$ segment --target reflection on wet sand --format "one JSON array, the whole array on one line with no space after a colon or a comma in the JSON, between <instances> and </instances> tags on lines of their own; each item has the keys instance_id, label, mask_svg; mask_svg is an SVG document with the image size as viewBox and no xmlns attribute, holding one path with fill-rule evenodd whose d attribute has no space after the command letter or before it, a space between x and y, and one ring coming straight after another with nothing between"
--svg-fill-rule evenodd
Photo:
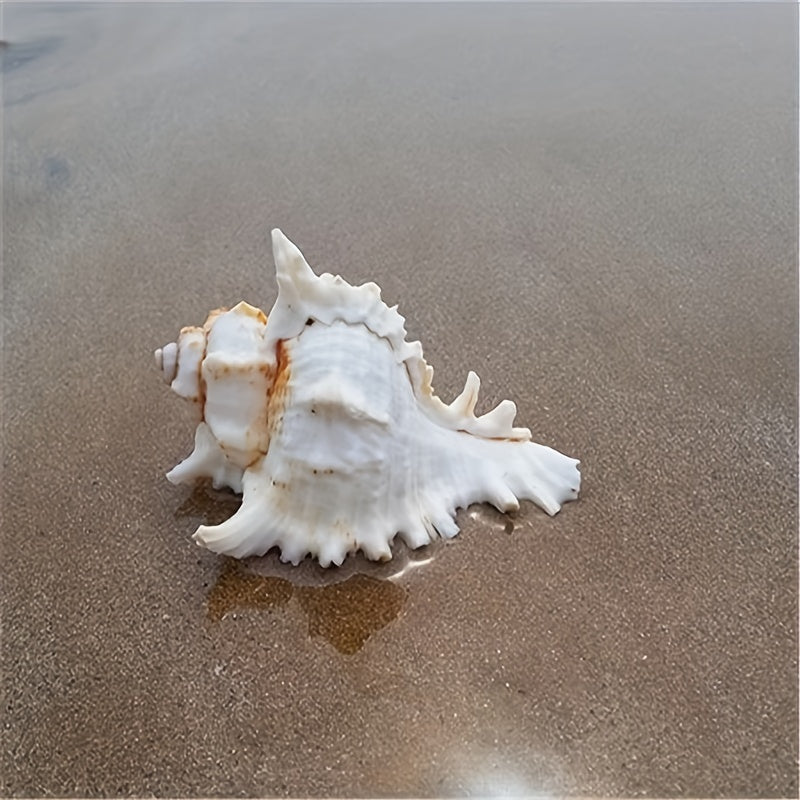
<instances>
[{"instance_id":1,"label":"reflection on wet sand","mask_svg":"<svg viewBox=\"0 0 800 800\"><path fill-rule=\"evenodd\" d=\"M232 559L226 558L222 569L208 597L207 608L208 617L216 623L232 612L247 609L270 609L283 606L290 600L295 589L288 580L272 577L264 577L248 573Z\"/></svg>"},{"instance_id":2,"label":"reflection on wet sand","mask_svg":"<svg viewBox=\"0 0 800 800\"><path fill-rule=\"evenodd\" d=\"M361 649L369 637L398 617L407 597L406 589L388 580L357 574L335 584L320 586L296 586L286 579L272 576L262 576L247 572L240 562L226 558L220 574L208 597L208 617L216 623L232 612L249 609L272 609L286 605L292 597L296 598L308 618L308 631L310 636L322 636L341 653L352 655Z\"/></svg>"},{"instance_id":3,"label":"reflection on wet sand","mask_svg":"<svg viewBox=\"0 0 800 800\"><path fill-rule=\"evenodd\" d=\"M485 527L500 530L509 535L514 532L518 515L518 512L501 512L490 505L486 504L472 505L468 512L469 518Z\"/></svg>"}]
</instances>

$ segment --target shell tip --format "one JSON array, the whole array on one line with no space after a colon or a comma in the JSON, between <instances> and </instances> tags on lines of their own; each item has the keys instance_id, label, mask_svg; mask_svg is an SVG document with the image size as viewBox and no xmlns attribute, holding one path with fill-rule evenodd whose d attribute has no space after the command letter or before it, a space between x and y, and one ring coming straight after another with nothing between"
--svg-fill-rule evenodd
<instances>
[{"instance_id":1,"label":"shell tip","mask_svg":"<svg viewBox=\"0 0 800 800\"><path fill-rule=\"evenodd\" d=\"M178 348L177 343L172 342L154 351L155 362L158 370L161 371L164 379L167 384L171 384L177 374L178 366Z\"/></svg>"}]
</instances>

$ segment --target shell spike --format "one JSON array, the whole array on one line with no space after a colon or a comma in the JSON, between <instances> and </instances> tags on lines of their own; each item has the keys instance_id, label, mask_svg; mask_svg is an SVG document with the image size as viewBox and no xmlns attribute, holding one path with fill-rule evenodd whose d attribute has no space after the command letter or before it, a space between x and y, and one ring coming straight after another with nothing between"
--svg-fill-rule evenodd
<instances>
[{"instance_id":1,"label":"shell spike","mask_svg":"<svg viewBox=\"0 0 800 800\"><path fill-rule=\"evenodd\" d=\"M287 279L292 282L299 279L317 278L297 246L286 237L280 229L276 228L271 231L273 248L273 253L279 285L282 285L282 281Z\"/></svg>"},{"instance_id":2,"label":"shell spike","mask_svg":"<svg viewBox=\"0 0 800 800\"><path fill-rule=\"evenodd\" d=\"M278 290L278 296L269 317L265 338L266 343L269 348L273 347L279 339L286 339L298 335L308 317L315 317L315 299L319 294L319 286L320 278L315 274L297 246L286 237L280 229L276 228L271 231Z\"/></svg>"},{"instance_id":3,"label":"shell spike","mask_svg":"<svg viewBox=\"0 0 800 800\"><path fill-rule=\"evenodd\" d=\"M498 480L488 486L486 490L487 500L503 513L519 510L519 502L516 496L509 486L501 480Z\"/></svg>"},{"instance_id":4,"label":"shell spike","mask_svg":"<svg viewBox=\"0 0 800 800\"><path fill-rule=\"evenodd\" d=\"M242 558L253 554L262 555L276 543L277 537L271 527L263 523L272 517L268 499L263 493L259 493L257 484L260 480L249 472L245 475L242 504L234 515L219 525L212 526L200 525L193 536L197 544L219 554Z\"/></svg>"},{"instance_id":5,"label":"shell spike","mask_svg":"<svg viewBox=\"0 0 800 800\"><path fill-rule=\"evenodd\" d=\"M469 371L464 388L461 394L450 404L450 408L457 414L465 416L469 416L473 414L478 399L480 387L480 377L473 371Z\"/></svg>"},{"instance_id":6,"label":"shell spike","mask_svg":"<svg viewBox=\"0 0 800 800\"><path fill-rule=\"evenodd\" d=\"M237 492L242 492L242 470L238 468L227 460L222 449L205 422L201 422L196 429L194 450L189 456L167 473L166 477L172 484L181 484L204 478L211 478L214 487L228 486Z\"/></svg>"},{"instance_id":7,"label":"shell spike","mask_svg":"<svg viewBox=\"0 0 800 800\"><path fill-rule=\"evenodd\" d=\"M297 309L309 288L318 278L305 259L299 248L286 237L279 228L274 228L272 232L273 253L280 299L286 310Z\"/></svg>"},{"instance_id":8,"label":"shell spike","mask_svg":"<svg viewBox=\"0 0 800 800\"><path fill-rule=\"evenodd\" d=\"M432 541L431 536L422 523L418 516L414 516L406 521L400 529L398 534L408 547L415 549L426 545Z\"/></svg>"},{"instance_id":9,"label":"shell spike","mask_svg":"<svg viewBox=\"0 0 800 800\"><path fill-rule=\"evenodd\" d=\"M500 437L504 438L510 435L517 410L514 402L509 400L502 400L495 408L483 415L477 418L474 428L475 433L489 437Z\"/></svg>"},{"instance_id":10,"label":"shell spike","mask_svg":"<svg viewBox=\"0 0 800 800\"><path fill-rule=\"evenodd\" d=\"M444 539L452 538L459 532L459 528L452 514L444 509L439 509L436 514L432 516L433 523L439 535Z\"/></svg>"}]
</instances>

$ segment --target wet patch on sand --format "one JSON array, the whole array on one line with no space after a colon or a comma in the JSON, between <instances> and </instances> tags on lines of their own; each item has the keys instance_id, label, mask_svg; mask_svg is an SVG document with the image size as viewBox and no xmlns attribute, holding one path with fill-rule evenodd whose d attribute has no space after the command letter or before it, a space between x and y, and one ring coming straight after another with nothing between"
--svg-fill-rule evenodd
<instances>
[{"instance_id":1,"label":"wet patch on sand","mask_svg":"<svg viewBox=\"0 0 800 800\"><path fill-rule=\"evenodd\" d=\"M47 156L43 162L43 167L45 178L45 182L48 189L58 189L67 185L70 180L71 172L68 164L66 160L57 156Z\"/></svg>"},{"instance_id":2,"label":"wet patch on sand","mask_svg":"<svg viewBox=\"0 0 800 800\"><path fill-rule=\"evenodd\" d=\"M248 572L240 562L226 557L219 575L209 594L206 613L211 621L218 622L249 610L270 610L283 607L294 597L308 618L308 636L321 637L343 654L352 655L359 651L371 636L398 618L407 598L407 590L388 580L358 574L338 583L324 586L295 586L287 579L258 575Z\"/></svg>"},{"instance_id":3,"label":"wet patch on sand","mask_svg":"<svg viewBox=\"0 0 800 800\"><path fill-rule=\"evenodd\" d=\"M0 49L0 72L7 73L19 68L33 61L56 51L63 41L62 37L48 37L38 40L23 42L16 42L3 40Z\"/></svg>"}]
</instances>

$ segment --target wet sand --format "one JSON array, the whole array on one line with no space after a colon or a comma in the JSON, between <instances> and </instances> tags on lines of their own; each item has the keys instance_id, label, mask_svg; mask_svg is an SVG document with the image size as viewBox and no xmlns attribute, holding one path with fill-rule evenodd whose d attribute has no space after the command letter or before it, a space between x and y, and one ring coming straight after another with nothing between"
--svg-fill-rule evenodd
<instances>
[{"instance_id":1,"label":"wet sand","mask_svg":"<svg viewBox=\"0 0 800 800\"><path fill-rule=\"evenodd\" d=\"M796 8L791 5L202 5L4 5L2 674L4 682L2 791L8 796L460 795L535 793L604 796L797 796L797 479ZM508 518L482 506L460 512L461 536L379 565L353 558L340 570L282 566L274 554L240 564L198 549L189 538L198 524L230 515L237 501L207 488L173 488L162 475L192 447L190 415L157 375L151 352L215 307L245 299L268 310L276 295L268 239L275 225L300 245L312 265L358 282L375 279L423 344L441 397L452 399L472 367L483 378L482 410L508 396L537 440L582 459L583 496L552 519L529 504Z\"/></svg>"}]
</instances>

